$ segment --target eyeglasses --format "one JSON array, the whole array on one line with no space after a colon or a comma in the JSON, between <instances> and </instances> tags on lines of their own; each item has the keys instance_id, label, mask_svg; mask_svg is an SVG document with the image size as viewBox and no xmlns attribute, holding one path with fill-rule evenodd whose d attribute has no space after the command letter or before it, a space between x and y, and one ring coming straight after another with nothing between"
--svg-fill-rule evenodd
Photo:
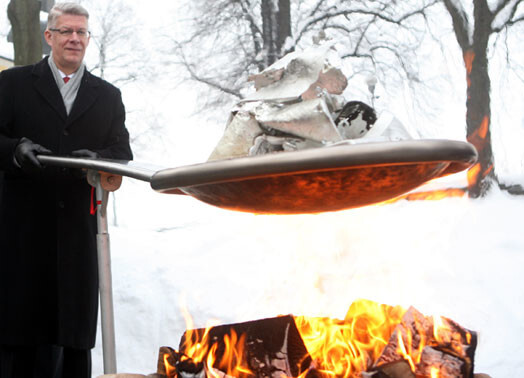
<instances>
[{"instance_id":1,"label":"eyeglasses","mask_svg":"<svg viewBox=\"0 0 524 378\"><path fill-rule=\"evenodd\" d=\"M54 28L51 28L48 30L58 32L60 35L68 37L72 36L75 31L79 38L86 38L90 36L90 31L85 30L81 29L76 31L72 29L66 28L62 28L58 29Z\"/></svg>"}]
</instances>

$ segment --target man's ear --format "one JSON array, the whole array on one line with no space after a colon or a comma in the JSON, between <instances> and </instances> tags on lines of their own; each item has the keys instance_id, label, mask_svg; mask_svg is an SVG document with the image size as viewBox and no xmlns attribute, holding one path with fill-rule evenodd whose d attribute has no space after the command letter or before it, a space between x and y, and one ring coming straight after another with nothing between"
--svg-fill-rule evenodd
<instances>
[{"instance_id":1,"label":"man's ear","mask_svg":"<svg viewBox=\"0 0 524 378\"><path fill-rule=\"evenodd\" d=\"M44 32L44 36L46 41L49 46L53 46L52 45L51 37L52 37L51 33L47 28Z\"/></svg>"}]
</instances>

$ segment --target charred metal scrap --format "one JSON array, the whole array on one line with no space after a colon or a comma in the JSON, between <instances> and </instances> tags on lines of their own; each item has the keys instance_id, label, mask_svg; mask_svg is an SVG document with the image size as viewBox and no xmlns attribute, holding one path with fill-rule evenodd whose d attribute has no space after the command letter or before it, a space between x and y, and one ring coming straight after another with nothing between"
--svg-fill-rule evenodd
<instances>
[{"instance_id":1,"label":"charred metal scrap","mask_svg":"<svg viewBox=\"0 0 524 378\"><path fill-rule=\"evenodd\" d=\"M223 135L208 160L216 160L284 151L292 151L329 146L341 143L350 143L368 136L385 138L389 140L412 139L399 122L391 118L377 121L377 114L373 108L360 101L346 101L343 93L349 83L341 70L331 65L328 59L331 44L299 52L290 53L259 74L248 77L249 81L253 81L256 91L235 106L230 115ZM369 132L373 129L378 129L374 134Z\"/></svg>"}]
</instances>

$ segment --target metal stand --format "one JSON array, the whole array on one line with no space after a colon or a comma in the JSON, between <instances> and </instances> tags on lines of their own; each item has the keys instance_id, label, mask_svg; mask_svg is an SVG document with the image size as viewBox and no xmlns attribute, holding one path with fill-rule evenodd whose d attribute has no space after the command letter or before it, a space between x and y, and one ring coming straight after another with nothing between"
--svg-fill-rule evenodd
<instances>
[{"instance_id":1,"label":"metal stand","mask_svg":"<svg viewBox=\"0 0 524 378\"><path fill-rule=\"evenodd\" d=\"M100 301L103 354L104 374L116 374L117 370L116 361L116 352L112 285L110 246L108 228L107 212L108 196L109 192L102 188L101 181L101 177L98 172L89 170L89 173L94 180L96 191L96 201L98 230L97 239Z\"/></svg>"}]
</instances>

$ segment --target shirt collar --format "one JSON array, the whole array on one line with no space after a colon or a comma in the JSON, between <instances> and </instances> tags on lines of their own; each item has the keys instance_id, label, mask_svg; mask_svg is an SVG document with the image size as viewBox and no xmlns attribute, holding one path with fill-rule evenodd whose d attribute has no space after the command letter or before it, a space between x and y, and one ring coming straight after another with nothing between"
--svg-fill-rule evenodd
<instances>
[{"instance_id":1,"label":"shirt collar","mask_svg":"<svg viewBox=\"0 0 524 378\"><path fill-rule=\"evenodd\" d=\"M58 71L62 79L67 76L72 79L76 74L78 72L76 71L68 75L64 74L59 68Z\"/></svg>"}]
</instances>

